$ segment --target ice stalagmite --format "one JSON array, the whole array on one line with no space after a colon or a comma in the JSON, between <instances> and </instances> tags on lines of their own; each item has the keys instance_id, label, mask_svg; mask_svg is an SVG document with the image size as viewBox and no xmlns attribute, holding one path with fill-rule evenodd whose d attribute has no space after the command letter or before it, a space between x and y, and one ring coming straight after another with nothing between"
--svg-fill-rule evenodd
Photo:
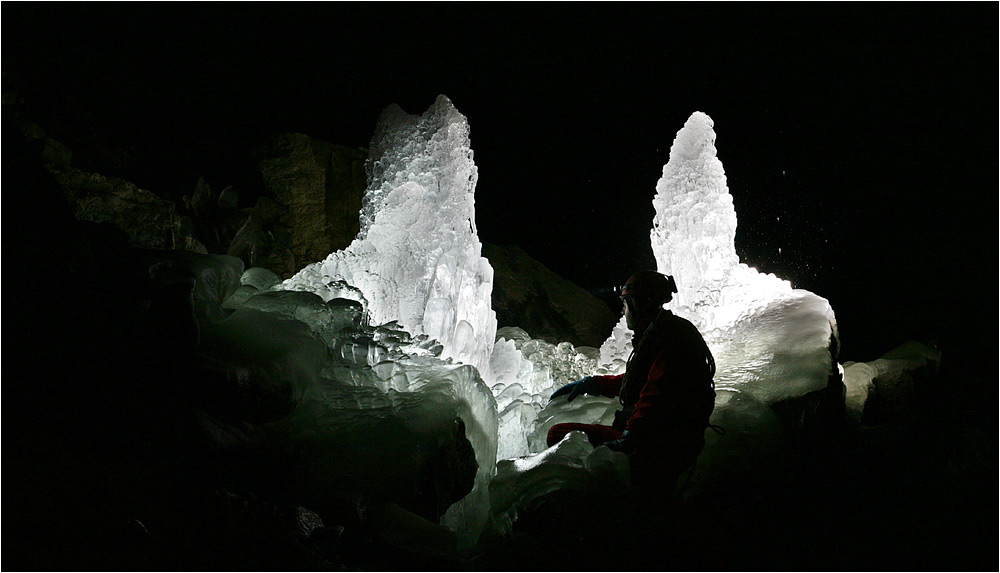
<instances>
[{"instance_id":1,"label":"ice stalagmite","mask_svg":"<svg viewBox=\"0 0 1000 573\"><path fill-rule=\"evenodd\" d=\"M836 321L828 301L810 292L792 288L791 284L770 274L763 274L739 262L734 243L737 219L722 163L717 156L713 121L705 113L694 112L676 136L653 201L656 212L651 233L651 244L659 272L675 276L679 291L667 308L693 322L706 337L718 364L717 387L724 389L738 389L765 404L802 395L825 387L831 367L829 348L831 337L836 337ZM631 344L622 321L602 348L602 361L622 367Z\"/></svg>"},{"instance_id":2,"label":"ice stalagmite","mask_svg":"<svg viewBox=\"0 0 1000 573\"><path fill-rule=\"evenodd\" d=\"M496 331L496 317L491 308L493 269L482 255L475 224L474 194L477 178L467 121L446 96L440 96L423 116L409 115L393 104L380 115L366 167L369 179L361 215L361 231L350 247L304 269L280 286L286 290L309 290L328 300L335 296L324 286L340 279L361 290L367 298L372 321L378 324L396 320L413 335L427 334L444 345L442 356L475 366L484 377L488 377L489 359Z\"/></svg>"},{"instance_id":3,"label":"ice stalagmite","mask_svg":"<svg viewBox=\"0 0 1000 573\"><path fill-rule=\"evenodd\" d=\"M379 117L367 164L368 184L362 207L359 236L345 249L306 267L268 294L267 306L295 302L295 318L322 317L315 330L327 341L336 362L327 370L338 383L375 388L373 403L397 405L405 425L421 429L422 434L448 437L451 426L440 422L455 414L464 421L463 432L474 449L477 468L472 492L449 508L441 522L458 531L460 546L471 547L484 526L490 509L487 485L494 472L497 450L497 405L486 383L497 324L491 304L494 271L482 254L475 224L474 195L477 177L466 119L443 95L422 115L410 115L392 104ZM334 385L314 394L311 405L320 412L337 412L329 419L344 419L344 388ZM368 322L382 326L369 333L370 328L339 330L356 318L352 311L363 308ZM300 293L316 297L320 301L303 310ZM340 426L333 425L327 433L338 439ZM401 465L412 461L404 457L398 460ZM463 364L459 367L436 356Z\"/></svg>"},{"instance_id":4,"label":"ice stalagmite","mask_svg":"<svg viewBox=\"0 0 1000 573\"><path fill-rule=\"evenodd\" d=\"M708 115L695 111L678 133L671 147L670 157L657 184L654 205L656 211L650 236L658 270L677 277L678 291L671 307L676 313L689 319L704 333L727 326L762 308L773 299L790 294L791 284L772 275L765 275L740 263L734 247L737 219L722 163L717 156L713 123Z\"/></svg>"}]
</instances>

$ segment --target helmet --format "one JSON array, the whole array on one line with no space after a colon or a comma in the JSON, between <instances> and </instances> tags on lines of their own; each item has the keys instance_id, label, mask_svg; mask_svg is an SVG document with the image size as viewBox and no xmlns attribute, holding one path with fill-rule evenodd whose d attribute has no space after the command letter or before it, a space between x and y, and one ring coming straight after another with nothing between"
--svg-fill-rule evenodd
<instances>
[{"instance_id":1,"label":"helmet","mask_svg":"<svg viewBox=\"0 0 1000 573\"><path fill-rule=\"evenodd\" d=\"M653 271L644 270L635 272L620 289L620 297L632 297L643 301L654 302L661 304L668 302L672 299L672 293L678 293L674 277Z\"/></svg>"}]
</instances>

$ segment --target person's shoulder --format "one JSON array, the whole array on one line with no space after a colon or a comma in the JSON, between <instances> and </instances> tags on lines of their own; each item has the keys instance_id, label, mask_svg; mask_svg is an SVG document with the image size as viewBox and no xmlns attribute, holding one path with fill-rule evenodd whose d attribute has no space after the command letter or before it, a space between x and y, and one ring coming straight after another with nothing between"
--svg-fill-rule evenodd
<instances>
[{"instance_id":1,"label":"person's shoulder","mask_svg":"<svg viewBox=\"0 0 1000 573\"><path fill-rule=\"evenodd\" d=\"M660 316L658 323L658 327L665 334L672 333L676 335L687 335L696 334L701 335L697 328L692 322L685 318L677 315L669 310L665 310Z\"/></svg>"},{"instance_id":2,"label":"person's shoulder","mask_svg":"<svg viewBox=\"0 0 1000 573\"><path fill-rule=\"evenodd\" d=\"M673 313L672 311L665 309L658 318L659 325L670 327L694 327L693 323L686 319Z\"/></svg>"}]
</instances>

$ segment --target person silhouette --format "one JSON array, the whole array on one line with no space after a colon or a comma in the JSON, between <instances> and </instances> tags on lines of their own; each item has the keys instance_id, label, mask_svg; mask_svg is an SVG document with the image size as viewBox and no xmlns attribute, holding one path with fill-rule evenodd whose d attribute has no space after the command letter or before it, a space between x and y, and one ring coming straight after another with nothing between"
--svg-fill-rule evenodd
<instances>
[{"instance_id":1,"label":"person silhouette","mask_svg":"<svg viewBox=\"0 0 1000 573\"><path fill-rule=\"evenodd\" d=\"M564 397L570 401L583 394L618 397L622 407L616 414L612 425L564 423L554 425L547 434L547 444L552 447L571 431L583 431L594 446L604 446L629 456L633 484L642 489L654 488L669 495L684 471L691 467L704 447L704 432L710 425L709 419L715 404L714 376L715 365L713 356L702 336L691 322L662 307L678 292L674 278L654 271L639 271L631 276L620 291L627 328L633 331L633 348L624 373L616 375L592 376L565 385L552 394L550 401Z\"/></svg>"}]
</instances>

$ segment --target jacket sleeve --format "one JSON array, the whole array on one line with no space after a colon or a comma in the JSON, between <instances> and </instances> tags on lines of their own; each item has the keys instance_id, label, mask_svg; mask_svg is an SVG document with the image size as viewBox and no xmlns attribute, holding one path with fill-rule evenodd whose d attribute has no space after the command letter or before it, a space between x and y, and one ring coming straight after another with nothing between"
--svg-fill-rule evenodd
<instances>
[{"instance_id":1,"label":"jacket sleeve","mask_svg":"<svg viewBox=\"0 0 1000 573\"><path fill-rule=\"evenodd\" d=\"M601 395L611 398L618 396L622 385L624 374L620 374L618 375L602 375L592 376L593 381L594 380L598 390Z\"/></svg>"}]
</instances>

